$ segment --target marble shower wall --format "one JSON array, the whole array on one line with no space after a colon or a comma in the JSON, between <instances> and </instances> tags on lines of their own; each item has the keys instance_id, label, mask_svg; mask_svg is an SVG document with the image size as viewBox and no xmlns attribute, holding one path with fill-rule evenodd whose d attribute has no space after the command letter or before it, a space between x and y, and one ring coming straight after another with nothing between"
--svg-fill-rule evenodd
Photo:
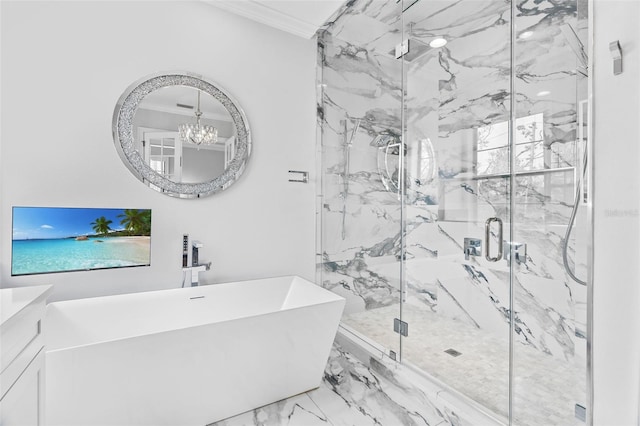
<instances>
[{"instance_id":1,"label":"marble shower wall","mask_svg":"<svg viewBox=\"0 0 640 426\"><path fill-rule=\"evenodd\" d=\"M577 104L584 81L575 70L579 64L562 28L567 23L579 34L583 31L575 0L518 2L515 71L516 114L518 118L541 115L541 119L517 122L517 170L524 172L559 169L515 178L514 235L509 235L509 188L507 152L498 148L509 118L511 66L509 2L486 0L418 1L404 12L404 26L414 52L403 62L394 58L393 49L402 39L399 3L385 1L351 1L319 37L319 119L322 186L320 209L322 248L318 271L324 286L348 298L346 314L400 304L400 267L404 267L408 290L407 303L500 336L507 336L509 313L509 268L506 260L491 264L481 256L465 260L462 245L465 237L484 238L484 220L495 215L505 220L505 240L527 244L526 262L515 265L515 326L517 342L544 354L573 362L584 360L586 328L586 288L574 283L563 270L562 243L572 210L580 152L577 136ZM407 189L403 214L397 193L397 164L401 150L372 146L372 141L381 133L394 142L401 133L403 80L406 88L405 102ZM578 276L586 280L586 212L580 207L569 245L569 259ZM436 36L445 36L449 43L437 50L427 45ZM406 263L400 262L403 231ZM498 246L495 233L492 248Z\"/></svg>"}]
</instances>

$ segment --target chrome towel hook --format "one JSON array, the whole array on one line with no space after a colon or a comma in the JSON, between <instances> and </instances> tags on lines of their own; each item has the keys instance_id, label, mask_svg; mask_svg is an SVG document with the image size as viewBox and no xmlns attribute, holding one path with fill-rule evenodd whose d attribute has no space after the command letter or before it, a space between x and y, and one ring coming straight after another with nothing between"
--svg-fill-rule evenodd
<instances>
[{"instance_id":1,"label":"chrome towel hook","mask_svg":"<svg viewBox=\"0 0 640 426\"><path fill-rule=\"evenodd\" d=\"M613 71L614 75L618 75L622 73L622 53L620 44L618 40L609 43L609 49L611 53L613 60Z\"/></svg>"}]
</instances>

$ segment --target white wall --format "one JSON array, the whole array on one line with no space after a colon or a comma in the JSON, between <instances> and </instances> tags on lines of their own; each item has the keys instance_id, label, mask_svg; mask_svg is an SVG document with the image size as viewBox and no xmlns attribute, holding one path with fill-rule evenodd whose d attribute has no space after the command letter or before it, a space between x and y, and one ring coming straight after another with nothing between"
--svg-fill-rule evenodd
<instances>
[{"instance_id":1,"label":"white wall","mask_svg":"<svg viewBox=\"0 0 640 426\"><path fill-rule=\"evenodd\" d=\"M169 1L145 2L35 2L1 1L1 87L2 91L1 120L0 285L4 287L45 284L55 284L54 300L177 287L182 283L181 258L181 235L186 232L206 245L200 252L201 261L213 261L213 270L202 275L205 284L295 273L313 280L315 272L315 186L288 183L288 169L315 171L315 43L272 29L199 2ZM164 196L144 186L123 165L112 142L111 127L114 105L126 87L141 77L163 70L188 70L211 78L237 99L247 114L255 146L244 175L228 190L205 199L182 200ZM10 277L11 206L152 208L152 267L16 277Z\"/></svg>"},{"instance_id":2,"label":"white wall","mask_svg":"<svg viewBox=\"0 0 640 426\"><path fill-rule=\"evenodd\" d=\"M638 425L638 414L640 358L640 229L640 179L638 175L640 160L640 32L640 3L636 0L595 0L594 27L595 129L594 260L594 381L595 385L594 406L594 425ZM609 42L619 40L623 50L623 74L614 77L612 61L608 48Z\"/></svg>"}]
</instances>

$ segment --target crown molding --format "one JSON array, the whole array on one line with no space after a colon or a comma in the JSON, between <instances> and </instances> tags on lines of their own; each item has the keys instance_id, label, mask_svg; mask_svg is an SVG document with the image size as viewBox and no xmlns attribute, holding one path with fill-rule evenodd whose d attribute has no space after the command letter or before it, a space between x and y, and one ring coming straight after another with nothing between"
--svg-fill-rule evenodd
<instances>
[{"instance_id":1,"label":"crown molding","mask_svg":"<svg viewBox=\"0 0 640 426\"><path fill-rule=\"evenodd\" d=\"M315 34L319 26L272 7L268 6L268 2L261 2L253 0L245 0L241 1L235 0L202 0L207 4L218 8L247 18L255 21L310 40Z\"/></svg>"}]
</instances>

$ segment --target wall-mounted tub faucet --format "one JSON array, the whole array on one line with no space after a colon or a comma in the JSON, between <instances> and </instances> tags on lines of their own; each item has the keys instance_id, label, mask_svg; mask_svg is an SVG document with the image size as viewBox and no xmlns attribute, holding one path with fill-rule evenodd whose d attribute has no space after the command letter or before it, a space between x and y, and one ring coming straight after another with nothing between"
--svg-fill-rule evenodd
<instances>
[{"instance_id":1,"label":"wall-mounted tub faucet","mask_svg":"<svg viewBox=\"0 0 640 426\"><path fill-rule=\"evenodd\" d=\"M191 286L199 286L199 273L202 272L209 271L211 267L211 262L203 264L199 263L199 250L205 246L199 240L191 240L191 244L190 242L188 234L183 234L183 280L182 287L184 287L187 276L190 272L191 278Z\"/></svg>"},{"instance_id":2,"label":"wall-mounted tub faucet","mask_svg":"<svg viewBox=\"0 0 640 426\"><path fill-rule=\"evenodd\" d=\"M197 240L192 240L192 256L191 277L191 286L199 286L199 273L202 272L209 271L211 266L211 262L204 264L199 264L199 249L204 247L203 243Z\"/></svg>"},{"instance_id":3,"label":"wall-mounted tub faucet","mask_svg":"<svg viewBox=\"0 0 640 426\"><path fill-rule=\"evenodd\" d=\"M211 266L211 262L209 262L205 264L195 265L189 268L188 268L191 272L191 286L198 286L199 284L199 273L207 271L209 271Z\"/></svg>"},{"instance_id":4,"label":"wall-mounted tub faucet","mask_svg":"<svg viewBox=\"0 0 640 426\"><path fill-rule=\"evenodd\" d=\"M192 240L192 266L197 266L198 264L198 257L199 249L203 247L203 245L200 241L196 240Z\"/></svg>"}]
</instances>

